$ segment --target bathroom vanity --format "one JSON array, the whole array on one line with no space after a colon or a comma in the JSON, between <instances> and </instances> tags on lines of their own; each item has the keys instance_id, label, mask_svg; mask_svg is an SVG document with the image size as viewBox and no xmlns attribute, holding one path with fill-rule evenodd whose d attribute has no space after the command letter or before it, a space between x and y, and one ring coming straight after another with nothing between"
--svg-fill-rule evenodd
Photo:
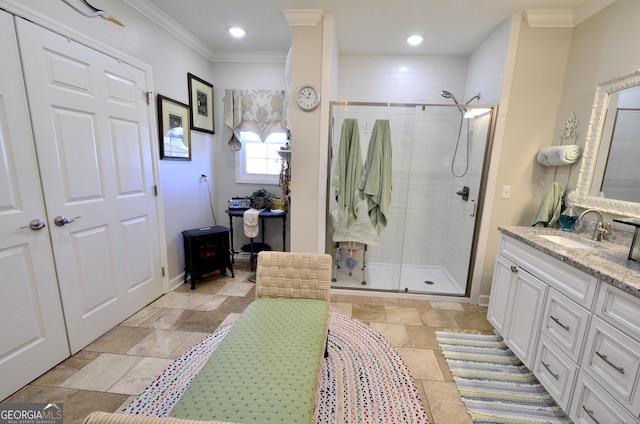
<instances>
[{"instance_id":1,"label":"bathroom vanity","mask_svg":"<svg viewBox=\"0 0 640 424\"><path fill-rule=\"evenodd\" d=\"M501 237L495 265L488 315L489 320L511 349L535 375L575 423L640 423L640 263L627 260L629 246L608 241L595 242L586 235L562 232L556 229L525 227L500 227Z\"/></svg>"}]
</instances>

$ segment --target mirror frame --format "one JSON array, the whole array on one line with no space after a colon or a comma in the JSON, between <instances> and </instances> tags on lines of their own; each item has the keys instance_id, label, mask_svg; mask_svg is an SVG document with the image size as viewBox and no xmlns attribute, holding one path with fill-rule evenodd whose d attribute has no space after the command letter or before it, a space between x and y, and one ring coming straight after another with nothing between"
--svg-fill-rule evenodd
<instances>
[{"instance_id":1,"label":"mirror frame","mask_svg":"<svg viewBox=\"0 0 640 424\"><path fill-rule=\"evenodd\" d=\"M613 79L605 81L597 85L582 156L576 188L576 206L587 209L596 209L602 212L630 217L640 218L640 203L590 196L589 192L595 172L601 141L601 136L605 122L610 94L629 88L640 85L640 69Z\"/></svg>"}]
</instances>

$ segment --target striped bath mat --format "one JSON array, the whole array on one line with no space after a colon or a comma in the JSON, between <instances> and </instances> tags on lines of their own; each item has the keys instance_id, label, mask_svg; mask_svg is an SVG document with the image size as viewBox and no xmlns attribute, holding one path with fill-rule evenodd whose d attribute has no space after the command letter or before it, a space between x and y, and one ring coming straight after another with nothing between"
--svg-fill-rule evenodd
<instances>
[{"instance_id":1,"label":"striped bath mat","mask_svg":"<svg viewBox=\"0 0 640 424\"><path fill-rule=\"evenodd\" d=\"M450 369L459 392L474 424L551 423L572 423L536 378L503 342L501 337L494 335L484 335L443 332L436 332L436 337Z\"/></svg>"}]
</instances>

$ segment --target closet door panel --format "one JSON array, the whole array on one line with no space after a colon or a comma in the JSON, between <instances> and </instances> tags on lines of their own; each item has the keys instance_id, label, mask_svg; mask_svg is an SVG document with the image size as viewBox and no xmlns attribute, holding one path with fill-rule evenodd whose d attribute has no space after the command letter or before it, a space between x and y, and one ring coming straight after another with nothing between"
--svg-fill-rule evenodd
<instances>
[{"instance_id":1,"label":"closet door panel","mask_svg":"<svg viewBox=\"0 0 640 424\"><path fill-rule=\"evenodd\" d=\"M31 129L13 19L11 15L0 10L0 54L4 60L0 70L0 323L0 373L2 380L0 387L0 400L4 399L66 358L70 353L67 340L48 227L40 227L36 221L30 226L31 221L39 219L46 223L45 211Z\"/></svg>"},{"instance_id":2,"label":"closet door panel","mask_svg":"<svg viewBox=\"0 0 640 424\"><path fill-rule=\"evenodd\" d=\"M47 160L40 162L44 192L71 350L76 352L159 296L163 293L162 273L153 171L152 140L150 132L150 107L147 103L146 71L20 19L16 24L24 63L25 80L32 117L37 154ZM54 222L57 216L65 216L70 222L58 227Z\"/></svg>"}]
</instances>

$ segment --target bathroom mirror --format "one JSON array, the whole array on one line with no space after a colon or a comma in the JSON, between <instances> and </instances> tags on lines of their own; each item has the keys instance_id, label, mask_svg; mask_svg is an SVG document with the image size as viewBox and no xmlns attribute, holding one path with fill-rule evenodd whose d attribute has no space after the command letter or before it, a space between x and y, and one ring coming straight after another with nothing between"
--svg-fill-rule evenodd
<instances>
[{"instance_id":1,"label":"bathroom mirror","mask_svg":"<svg viewBox=\"0 0 640 424\"><path fill-rule=\"evenodd\" d=\"M636 71L597 85L576 187L576 206L596 209L610 214L634 217L640 217L640 71Z\"/></svg>"}]
</instances>

